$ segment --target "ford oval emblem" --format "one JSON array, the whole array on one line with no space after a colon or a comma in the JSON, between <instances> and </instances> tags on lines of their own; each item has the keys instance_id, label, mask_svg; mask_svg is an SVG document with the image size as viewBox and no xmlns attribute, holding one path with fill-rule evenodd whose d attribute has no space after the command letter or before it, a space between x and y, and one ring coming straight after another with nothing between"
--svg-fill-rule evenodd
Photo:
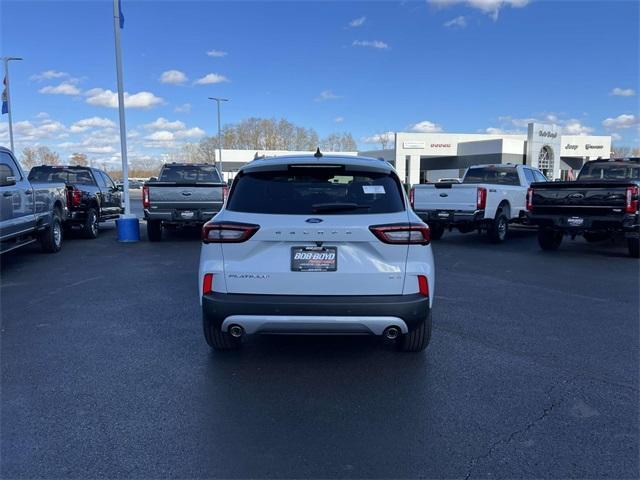
<instances>
[{"instance_id":1,"label":"ford oval emblem","mask_svg":"<svg viewBox=\"0 0 640 480\"><path fill-rule=\"evenodd\" d=\"M440 193L439 196L442 197L448 197L448 194L444 193Z\"/></svg>"},{"instance_id":2,"label":"ford oval emblem","mask_svg":"<svg viewBox=\"0 0 640 480\"><path fill-rule=\"evenodd\" d=\"M573 193L569 195L568 194L568 198L573 199L580 199L584 198L584 194L580 193Z\"/></svg>"},{"instance_id":3,"label":"ford oval emblem","mask_svg":"<svg viewBox=\"0 0 640 480\"><path fill-rule=\"evenodd\" d=\"M319 218L310 218L305 220L308 223L321 223L323 220Z\"/></svg>"}]
</instances>

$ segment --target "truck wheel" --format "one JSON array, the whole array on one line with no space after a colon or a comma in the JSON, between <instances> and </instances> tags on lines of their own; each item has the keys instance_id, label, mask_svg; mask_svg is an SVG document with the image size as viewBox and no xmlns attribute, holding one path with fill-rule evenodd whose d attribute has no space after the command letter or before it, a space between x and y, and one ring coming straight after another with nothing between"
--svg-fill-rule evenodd
<instances>
[{"instance_id":1,"label":"truck wheel","mask_svg":"<svg viewBox=\"0 0 640 480\"><path fill-rule=\"evenodd\" d=\"M430 312L426 320L414 330L406 334L399 338L396 344L398 350L405 352L419 352L424 350L428 345L430 341L432 327L431 316Z\"/></svg>"},{"instance_id":2,"label":"truck wheel","mask_svg":"<svg viewBox=\"0 0 640 480\"><path fill-rule=\"evenodd\" d=\"M63 232L61 218L56 210L53 214L51 223L47 229L42 233L39 239L42 250L47 253L55 253L61 250L63 239Z\"/></svg>"},{"instance_id":3,"label":"truck wheel","mask_svg":"<svg viewBox=\"0 0 640 480\"><path fill-rule=\"evenodd\" d=\"M491 224L488 229L488 235L490 240L494 243L500 243L504 242L507 236L508 230L508 219L504 213L500 210L497 214L495 220Z\"/></svg>"},{"instance_id":4,"label":"truck wheel","mask_svg":"<svg viewBox=\"0 0 640 480\"><path fill-rule=\"evenodd\" d=\"M94 239L98 238L98 231L99 220L97 210L94 208L90 208L87 212L86 219L83 226L83 234L85 238Z\"/></svg>"},{"instance_id":5,"label":"truck wheel","mask_svg":"<svg viewBox=\"0 0 640 480\"><path fill-rule=\"evenodd\" d=\"M556 231L552 229L544 228L540 228L538 231L538 241L541 248L548 251L554 250L558 250L559 247L562 241L563 236L561 232Z\"/></svg>"},{"instance_id":6,"label":"truck wheel","mask_svg":"<svg viewBox=\"0 0 640 480\"><path fill-rule=\"evenodd\" d=\"M628 237L627 242L629 253L630 256L636 258L640 258L640 238L629 238Z\"/></svg>"},{"instance_id":7,"label":"truck wheel","mask_svg":"<svg viewBox=\"0 0 640 480\"><path fill-rule=\"evenodd\" d=\"M433 223L429 225L430 229L430 238L433 240L438 240L443 236L445 229L444 225L443 225L439 223Z\"/></svg>"},{"instance_id":8,"label":"truck wheel","mask_svg":"<svg viewBox=\"0 0 640 480\"><path fill-rule=\"evenodd\" d=\"M203 328L204 334L207 344L215 350L219 351L230 350L235 350L241 348L241 339L233 337L229 334L220 330L212 325L212 324L207 318L203 316Z\"/></svg>"},{"instance_id":9,"label":"truck wheel","mask_svg":"<svg viewBox=\"0 0 640 480\"><path fill-rule=\"evenodd\" d=\"M150 242L156 242L161 241L162 237L162 224L160 220L147 220L147 237Z\"/></svg>"}]
</instances>

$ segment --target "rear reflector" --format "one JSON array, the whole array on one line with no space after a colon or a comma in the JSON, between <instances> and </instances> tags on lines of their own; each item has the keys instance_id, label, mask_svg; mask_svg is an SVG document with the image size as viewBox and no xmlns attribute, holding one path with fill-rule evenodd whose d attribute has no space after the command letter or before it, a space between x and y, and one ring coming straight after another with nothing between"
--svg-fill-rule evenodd
<instances>
[{"instance_id":1,"label":"rear reflector","mask_svg":"<svg viewBox=\"0 0 640 480\"><path fill-rule=\"evenodd\" d=\"M222 187L223 197L223 204L226 204L229 192L229 187L225 185Z\"/></svg>"},{"instance_id":2,"label":"rear reflector","mask_svg":"<svg viewBox=\"0 0 640 480\"><path fill-rule=\"evenodd\" d=\"M626 192L626 204L625 213L635 213L639 210L638 206L639 206L639 186L633 186L631 187L627 187Z\"/></svg>"},{"instance_id":3,"label":"rear reflector","mask_svg":"<svg viewBox=\"0 0 640 480\"><path fill-rule=\"evenodd\" d=\"M387 225L378 225L369 227L371 232L381 241L388 244L412 244L427 245L430 241L430 234L429 227L425 224L391 224Z\"/></svg>"},{"instance_id":4,"label":"rear reflector","mask_svg":"<svg viewBox=\"0 0 640 480\"><path fill-rule=\"evenodd\" d=\"M428 281L426 276L422 275L418 275L418 277L419 293L423 296L428 297L429 293Z\"/></svg>"},{"instance_id":5,"label":"rear reflector","mask_svg":"<svg viewBox=\"0 0 640 480\"><path fill-rule=\"evenodd\" d=\"M213 290L213 275L214 274L208 273L204 275L203 280L202 293L205 294L211 293Z\"/></svg>"},{"instance_id":6,"label":"rear reflector","mask_svg":"<svg viewBox=\"0 0 640 480\"><path fill-rule=\"evenodd\" d=\"M142 198L143 208L149 208L150 204L149 195L149 187L147 186L143 186L142 193Z\"/></svg>"},{"instance_id":7,"label":"rear reflector","mask_svg":"<svg viewBox=\"0 0 640 480\"><path fill-rule=\"evenodd\" d=\"M528 211L532 211L533 209L533 190L532 188L528 188L526 198L526 210Z\"/></svg>"},{"instance_id":8,"label":"rear reflector","mask_svg":"<svg viewBox=\"0 0 640 480\"><path fill-rule=\"evenodd\" d=\"M202 239L203 243L240 243L245 241L252 237L259 229L259 225L225 222L208 222L203 225L202 234Z\"/></svg>"},{"instance_id":9,"label":"rear reflector","mask_svg":"<svg viewBox=\"0 0 640 480\"><path fill-rule=\"evenodd\" d=\"M481 210L486 208L487 191L486 188L480 187L478 187L477 190L477 207L476 205L477 210Z\"/></svg>"},{"instance_id":10,"label":"rear reflector","mask_svg":"<svg viewBox=\"0 0 640 480\"><path fill-rule=\"evenodd\" d=\"M414 208L415 190L415 188L411 188L409 194L409 202L411 207Z\"/></svg>"}]
</instances>

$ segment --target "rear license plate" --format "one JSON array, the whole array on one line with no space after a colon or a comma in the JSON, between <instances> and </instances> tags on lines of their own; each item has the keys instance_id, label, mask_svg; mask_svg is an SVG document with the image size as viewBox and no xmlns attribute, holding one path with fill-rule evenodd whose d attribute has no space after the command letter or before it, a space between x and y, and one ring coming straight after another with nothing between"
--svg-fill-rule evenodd
<instances>
[{"instance_id":1,"label":"rear license plate","mask_svg":"<svg viewBox=\"0 0 640 480\"><path fill-rule=\"evenodd\" d=\"M183 219L192 219L194 216L194 212L192 211L182 211L181 214L180 214Z\"/></svg>"},{"instance_id":2,"label":"rear license plate","mask_svg":"<svg viewBox=\"0 0 640 480\"><path fill-rule=\"evenodd\" d=\"M445 211L442 211L437 214L439 218L448 219L450 215L450 213Z\"/></svg>"},{"instance_id":3,"label":"rear license plate","mask_svg":"<svg viewBox=\"0 0 640 480\"><path fill-rule=\"evenodd\" d=\"M567 223L571 226L578 227L578 226L582 226L584 223L584 218L580 217L570 217L567 219Z\"/></svg>"},{"instance_id":4,"label":"rear license plate","mask_svg":"<svg viewBox=\"0 0 640 480\"><path fill-rule=\"evenodd\" d=\"M291 270L303 272L325 272L337 270L337 247L292 247L291 252Z\"/></svg>"}]
</instances>

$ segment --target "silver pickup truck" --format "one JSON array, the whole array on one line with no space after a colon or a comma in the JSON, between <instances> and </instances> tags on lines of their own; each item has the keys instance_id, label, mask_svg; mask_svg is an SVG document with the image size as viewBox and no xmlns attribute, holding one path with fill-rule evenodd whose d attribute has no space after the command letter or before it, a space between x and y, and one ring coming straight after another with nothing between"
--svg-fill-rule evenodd
<instances>
[{"instance_id":1,"label":"silver pickup truck","mask_svg":"<svg viewBox=\"0 0 640 480\"><path fill-rule=\"evenodd\" d=\"M163 166L157 179L144 184L142 194L145 219L147 223L147 234L149 241L161 241L163 228L178 228L184 226L200 226L213 217L222 207L228 187L222 180L218 171L214 165L208 164L194 164L170 163Z\"/></svg>"},{"instance_id":2,"label":"silver pickup truck","mask_svg":"<svg viewBox=\"0 0 640 480\"><path fill-rule=\"evenodd\" d=\"M9 149L0 147L0 253L4 253L29 244L39 241L44 252L55 253L61 249L63 240L62 223L68 214L66 186L64 183L50 183L46 184L30 182L16 159Z\"/></svg>"}]
</instances>

